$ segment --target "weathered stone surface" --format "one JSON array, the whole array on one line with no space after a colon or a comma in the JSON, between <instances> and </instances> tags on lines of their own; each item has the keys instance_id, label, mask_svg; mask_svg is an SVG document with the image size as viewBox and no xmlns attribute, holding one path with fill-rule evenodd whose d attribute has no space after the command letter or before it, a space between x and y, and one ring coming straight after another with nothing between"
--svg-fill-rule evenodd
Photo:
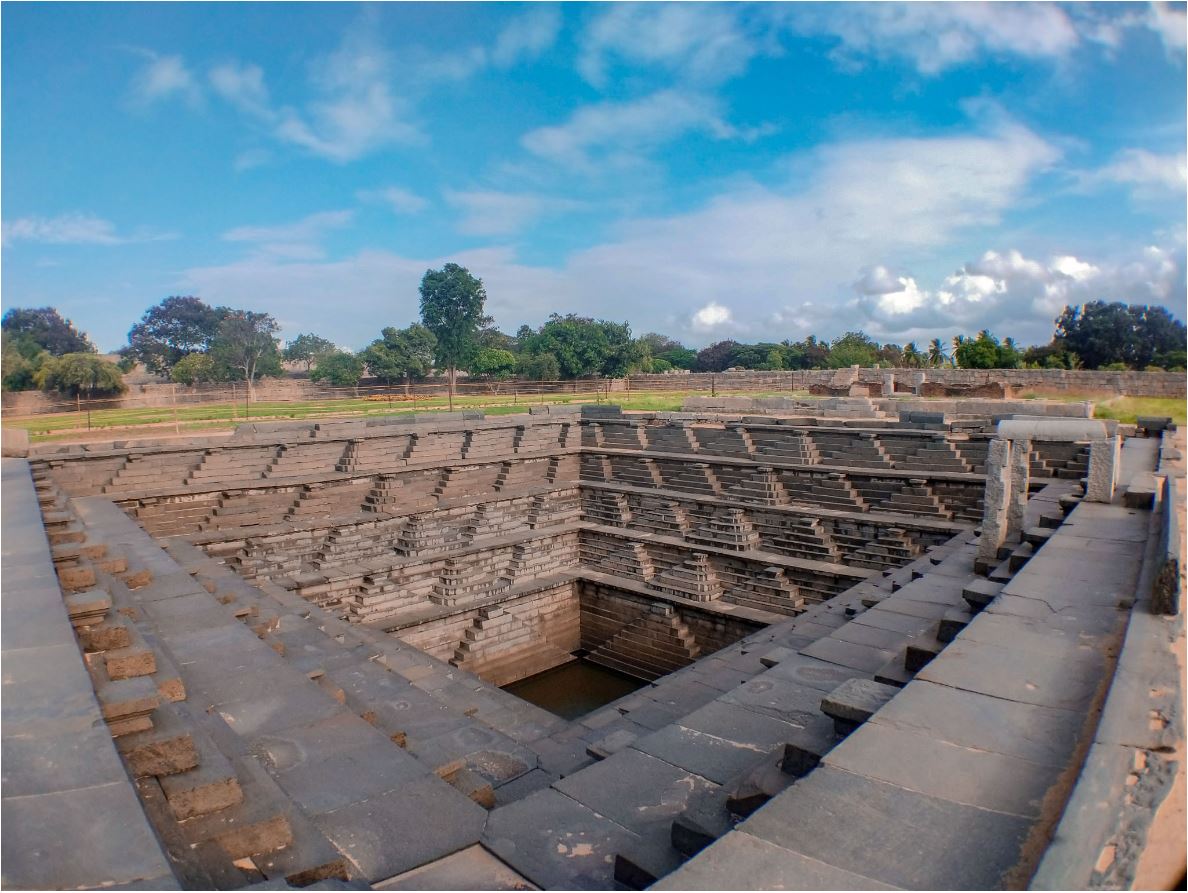
<instances>
[{"instance_id":1,"label":"weathered stone surface","mask_svg":"<svg viewBox=\"0 0 1188 893\"><path fill-rule=\"evenodd\" d=\"M904 889L989 889L997 886L1018 860L1030 826L1029 820L911 791L824 765L742 824L739 830L834 867Z\"/></svg>"},{"instance_id":2,"label":"weathered stone surface","mask_svg":"<svg viewBox=\"0 0 1188 893\"><path fill-rule=\"evenodd\" d=\"M843 726L849 728L865 722L894 697L899 691L898 687L881 684L868 679L856 678L844 682L821 699L821 711L839 723L839 731L844 731Z\"/></svg>"},{"instance_id":3,"label":"weathered stone surface","mask_svg":"<svg viewBox=\"0 0 1188 893\"><path fill-rule=\"evenodd\" d=\"M530 890L537 888L523 876L497 859L480 846L475 845L374 885L372 889L387 890Z\"/></svg>"},{"instance_id":4,"label":"weathered stone surface","mask_svg":"<svg viewBox=\"0 0 1188 893\"><path fill-rule=\"evenodd\" d=\"M516 803L495 810L491 813L482 836L482 843L502 860L539 887L553 889L607 890L613 888L614 857L618 851L642 843L638 835L556 790L548 789L534 794Z\"/></svg>"},{"instance_id":5,"label":"weathered stone surface","mask_svg":"<svg viewBox=\"0 0 1188 893\"><path fill-rule=\"evenodd\" d=\"M789 890L882 890L895 888L781 847L743 831L735 831L722 838L700 854L698 860L690 862L657 882L649 889L666 890L784 889Z\"/></svg>"}]
</instances>

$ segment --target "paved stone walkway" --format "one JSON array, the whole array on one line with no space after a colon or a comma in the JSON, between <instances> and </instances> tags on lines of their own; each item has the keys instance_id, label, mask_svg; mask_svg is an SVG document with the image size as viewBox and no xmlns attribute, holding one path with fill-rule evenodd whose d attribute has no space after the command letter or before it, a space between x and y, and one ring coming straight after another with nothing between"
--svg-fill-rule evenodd
<instances>
[{"instance_id":1,"label":"paved stone walkway","mask_svg":"<svg viewBox=\"0 0 1188 893\"><path fill-rule=\"evenodd\" d=\"M139 885L149 889L178 889L178 884L144 813L103 720L62 600L27 461L2 459L4 506L2 517L2 639L3 819L2 886L7 889L63 889Z\"/></svg>"}]
</instances>

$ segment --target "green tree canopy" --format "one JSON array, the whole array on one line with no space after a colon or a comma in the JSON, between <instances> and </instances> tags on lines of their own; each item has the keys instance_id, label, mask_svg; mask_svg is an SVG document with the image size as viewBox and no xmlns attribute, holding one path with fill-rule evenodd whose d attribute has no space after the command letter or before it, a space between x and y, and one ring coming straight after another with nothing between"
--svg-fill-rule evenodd
<instances>
[{"instance_id":1,"label":"green tree canopy","mask_svg":"<svg viewBox=\"0 0 1188 893\"><path fill-rule=\"evenodd\" d=\"M147 370L157 375L166 376L173 365L187 354L209 351L218 334L221 322L232 311L226 307L211 308L200 299L192 296L171 296L146 311L139 322L129 330L128 346L121 351L121 355L144 364Z\"/></svg>"},{"instance_id":2,"label":"green tree canopy","mask_svg":"<svg viewBox=\"0 0 1188 893\"><path fill-rule=\"evenodd\" d=\"M558 381L561 377L560 365L555 355L547 353L529 353L521 354L517 359L516 373L526 380L541 381Z\"/></svg>"},{"instance_id":3,"label":"green tree canopy","mask_svg":"<svg viewBox=\"0 0 1188 893\"><path fill-rule=\"evenodd\" d=\"M1095 369L1108 364L1121 362L1133 369L1143 369L1152 364L1164 365L1168 354L1185 351L1186 330L1184 323L1176 320L1164 307L1094 301L1079 307L1067 307L1056 321L1054 344L1066 351L1077 355L1085 368Z\"/></svg>"},{"instance_id":4,"label":"green tree canopy","mask_svg":"<svg viewBox=\"0 0 1188 893\"><path fill-rule=\"evenodd\" d=\"M390 384L402 380L408 383L413 379L421 379L429 373L433 365L436 347L436 340L432 332L422 325L414 324L404 329L387 327L382 330L382 337L371 343L360 355L372 375Z\"/></svg>"},{"instance_id":5,"label":"green tree canopy","mask_svg":"<svg viewBox=\"0 0 1188 893\"><path fill-rule=\"evenodd\" d=\"M276 335L280 326L270 314L247 311L230 311L219 325L218 333L211 346L211 352L215 360L224 364L230 369L241 375L247 384L249 402L255 399L255 381L263 375L275 375L280 373L280 358Z\"/></svg>"},{"instance_id":6,"label":"green tree canopy","mask_svg":"<svg viewBox=\"0 0 1188 893\"><path fill-rule=\"evenodd\" d=\"M515 373L517 362L516 355L510 351L494 348L480 348L471 360L468 369L472 375L498 379L510 378Z\"/></svg>"},{"instance_id":7,"label":"green tree canopy","mask_svg":"<svg viewBox=\"0 0 1188 893\"><path fill-rule=\"evenodd\" d=\"M346 351L335 351L320 355L317 359L317 364L310 374L311 381L324 382L336 387L353 387L357 385L363 374L365 366L362 356Z\"/></svg>"},{"instance_id":8,"label":"green tree canopy","mask_svg":"<svg viewBox=\"0 0 1188 893\"><path fill-rule=\"evenodd\" d=\"M335 352L336 348L332 341L313 334L301 333L286 344L282 356L285 361L304 363L307 374L322 356Z\"/></svg>"},{"instance_id":9,"label":"green tree canopy","mask_svg":"<svg viewBox=\"0 0 1188 893\"><path fill-rule=\"evenodd\" d=\"M557 360L561 377L569 379L592 376L621 377L642 366L647 348L632 338L629 325L569 314L564 316L553 314L540 329L521 338L521 349L528 354L550 354Z\"/></svg>"},{"instance_id":10,"label":"green tree canopy","mask_svg":"<svg viewBox=\"0 0 1188 893\"><path fill-rule=\"evenodd\" d=\"M226 378L226 371L209 353L190 353L178 360L170 370L170 380L187 386L218 381Z\"/></svg>"},{"instance_id":11,"label":"green tree canopy","mask_svg":"<svg viewBox=\"0 0 1188 893\"><path fill-rule=\"evenodd\" d=\"M954 360L960 368L982 369L1015 368L1020 364L1021 356L1010 339L1001 343L989 330L982 330L974 339L964 338L957 345L954 351Z\"/></svg>"},{"instance_id":12,"label":"green tree canopy","mask_svg":"<svg viewBox=\"0 0 1188 893\"><path fill-rule=\"evenodd\" d=\"M104 360L94 353L80 352L48 358L38 371L36 378L38 386L45 390L56 390L62 393L91 397L118 394L126 390L120 370L114 363Z\"/></svg>"},{"instance_id":13,"label":"green tree canopy","mask_svg":"<svg viewBox=\"0 0 1188 893\"><path fill-rule=\"evenodd\" d=\"M63 318L55 308L51 307L29 308L11 308L0 319L0 328L13 339L8 343L18 349L27 360L32 360L41 349L56 357L71 353L95 353L96 349L84 334L79 332L71 321Z\"/></svg>"},{"instance_id":14,"label":"green tree canopy","mask_svg":"<svg viewBox=\"0 0 1188 893\"><path fill-rule=\"evenodd\" d=\"M867 367L872 366L877 362L877 354L878 346L868 335L860 331L850 331L829 344L828 368L845 368L855 365Z\"/></svg>"},{"instance_id":15,"label":"green tree canopy","mask_svg":"<svg viewBox=\"0 0 1188 893\"><path fill-rule=\"evenodd\" d=\"M440 270L427 270L420 285L420 309L423 324L436 337L436 355L438 366L448 369L451 394L454 388L457 368L464 366L477 348L477 337L479 329L491 321L484 313L486 294L482 281L474 276L465 268L453 263L448 263Z\"/></svg>"}]
</instances>

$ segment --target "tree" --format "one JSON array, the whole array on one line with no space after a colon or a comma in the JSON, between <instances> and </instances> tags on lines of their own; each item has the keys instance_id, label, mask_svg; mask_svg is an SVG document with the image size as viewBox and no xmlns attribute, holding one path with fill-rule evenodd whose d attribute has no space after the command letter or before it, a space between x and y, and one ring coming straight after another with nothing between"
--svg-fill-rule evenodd
<instances>
[{"instance_id":1,"label":"tree","mask_svg":"<svg viewBox=\"0 0 1188 893\"><path fill-rule=\"evenodd\" d=\"M0 335L0 382L4 391L17 391L37 389L36 376L41 367L52 355L31 341L22 341L5 329Z\"/></svg>"},{"instance_id":2,"label":"tree","mask_svg":"<svg viewBox=\"0 0 1188 893\"><path fill-rule=\"evenodd\" d=\"M558 362L561 378L577 378L597 375L619 377L643 366L646 356L646 346L632 339L629 324L617 323L569 314L564 316L554 313L538 331L521 338L521 350L527 354L551 354Z\"/></svg>"},{"instance_id":3,"label":"tree","mask_svg":"<svg viewBox=\"0 0 1188 893\"><path fill-rule=\"evenodd\" d=\"M202 353L191 353L178 360L172 367L169 373L172 381L186 385L194 385L209 382L217 381L225 376L225 372L210 354Z\"/></svg>"},{"instance_id":4,"label":"tree","mask_svg":"<svg viewBox=\"0 0 1188 893\"><path fill-rule=\"evenodd\" d=\"M211 352L215 359L226 364L230 368L242 373L246 382L249 402L255 400L255 382L258 376L278 373L280 369L278 344L275 336L281 327L270 314L248 311L230 311L219 325L218 333L211 346Z\"/></svg>"},{"instance_id":5,"label":"tree","mask_svg":"<svg viewBox=\"0 0 1188 893\"><path fill-rule=\"evenodd\" d=\"M73 353L95 353L96 349L84 334L78 332L71 321L63 318L54 307L43 307L34 309L14 308L7 311L0 320L0 329L8 334L26 359L32 359L39 350L45 350L55 357Z\"/></svg>"},{"instance_id":6,"label":"tree","mask_svg":"<svg viewBox=\"0 0 1188 893\"><path fill-rule=\"evenodd\" d=\"M943 341L939 338L935 338L930 342L927 355L928 365L932 367L939 367L949 362L949 354L945 351Z\"/></svg>"},{"instance_id":7,"label":"tree","mask_svg":"<svg viewBox=\"0 0 1188 893\"><path fill-rule=\"evenodd\" d=\"M503 379L510 378L516 369L517 361L515 354L507 350L492 348L480 348L471 360L468 371L473 375L497 379Z\"/></svg>"},{"instance_id":8,"label":"tree","mask_svg":"<svg viewBox=\"0 0 1188 893\"><path fill-rule=\"evenodd\" d=\"M362 356L346 351L334 351L321 355L317 360L317 364L310 374L311 381L319 382L324 381L335 387L356 387L364 372L365 364Z\"/></svg>"},{"instance_id":9,"label":"tree","mask_svg":"<svg viewBox=\"0 0 1188 893\"><path fill-rule=\"evenodd\" d=\"M517 360L517 374L526 380L541 381L555 381L561 378L560 365L556 357L550 353L532 353L520 355Z\"/></svg>"},{"instance_id":10,"label":"tree","mask_svg":"<svg viewBox=\"0 0 1188 893\"><path fill-rule=\"evenodd\" d=\"M121 355L144 364L148 372L166 377L174 364L187 354L207 352L218 334L221 322L231 311L225 307L211 308L198 298L191 296L171 296L145 312L141 320L129 330L128 346L121 351Z\"/></svg>"},{"instance_id":11,"label":"tree","mask_svg":"<svg viewBox=\"0 0 1188 893\"><path fill-rule=\"evenodd\" d=\"M831 343L829 347L828 368L846 368L854 365L865 366L873 366L877 358L877 345L871 338L861 331L850 331Z\"/></svg>"},{"instance_id":12,"label":"tree","mask_svg":"<svg viewBox=\"0 0 1188 893\"><path fill-rule=\"evenodd\" d=\"M371 374L390 384L404 379L407 393L411 380L423 378L432 369L437 342L432 332L422 325L415 324L403 329L387 327L381 331L382 337L371 343L360 355Z\"/></svg>"},{"instance_id":13,"label":"tree","mask_svg":"<svg viewBox=\"0 0 1188 893\"><path fill-rule=\"evenodd\" d=\"M741 346L734 340L725 340L710 345L698 352L693 368L699 372L720 372L734 365L735 352Z\"/></svg>"},{"instance_id":14,"label":"tree","mask_svg":"<svg viewBox=\"0 0 1188 893\"><path fill-rule=\"evenodd\" d=\"M1021 358L1012 341L1002 343L988 330L983 330L973 339L961 337L954 351L953 359L960 368L983 369L1016 368L1019 364Z\"/></svg>"},{"instance_id":15,"label":"tree","mask_svg":"<svg viewBox=\"0 0 1188 893\"><path fill-rule=\"evenodd\" d=\"M313 334L298 334L295 338L286 344L282 356L285 361L305 363L305 372L309 373L314 365L322 357L335 352L336 348L333 342Z\"/></svg>"},{"instance_id":16,"label":"tree","mask_svg":"<svg viewBox=\"0 0 1188 893\"><path fill-rule=\"evenodd\" d=\"M474 276L465 268L453 263L448 263L440 270L427 270L420 285L420 310L424 326L432 332L436 339L436 356L438 365L447 368L451 409L455 388L457 368L465 365L476 349L478 329L491 321L484 314L486 294L482 281Z\"/></svg>"},{"instance_id":17,"label":"tree","mask_svg":"<svg viewBox=\"0 0 1188 893\"><path fill-rule=\"evenodd\" d=\"M926 356L920 352L914 341L907 344L903 349L902 356L902 362L905 368L918 368L923 365L926 360Z\"/></svg>"},{"instance_id":18,"label":"tree","mask_svg":"<svg viewBox=\"0 0 1188 893\"><path fill-rule=\"evenodd\" d=\"M1095 369L1111 363L1122 362L1132 369L1143 369L1170 354L1184 351L1186 331L1184 324L1176 319L1163 307L1094 301L1079 307L1067 307L1056 321L1056 329L1053 344L1079 357L1085 368Z\"/></svg>"},{"instance_id":19,"label":"tree","mask_svg":"<svg viewBox=\"0 0 1188 893\"><path fill-rule=\"evenodd\" d=\"M652 353L654 360L668 362L672 368L689 370L693 369L697 358L697 351L681 346L658 353Z\"/></svg>"},{"instance_id":20,"label":"tree","mask_svg":"<svg viewBox=\"0 0 1188 893\"><path fill-rule=\"evenodd\" d=\"M55 390L75 396L85 393L88 399L97 395L117 394L125 391L122 374L116 365L91 352L78 352L48 358L36 375L37 385L44 390Z\"/></svg>"}]
</instances>

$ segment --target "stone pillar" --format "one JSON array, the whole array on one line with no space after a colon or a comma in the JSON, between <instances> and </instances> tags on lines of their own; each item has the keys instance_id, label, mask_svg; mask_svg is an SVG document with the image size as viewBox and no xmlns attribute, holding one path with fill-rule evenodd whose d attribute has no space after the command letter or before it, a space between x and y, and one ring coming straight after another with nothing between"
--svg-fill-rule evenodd
<instances>
[{"instance_id":1,"label":"stone pillar","mask_svg":"<svg viewBox=\"0 0 1188 893\"><path fill-rule=\"evenodd\" d=\"M1029 492L1029 471L1031 447L1031 440L1011 440L1010 457L1010 492L1007 504L1006 529L1006 541L1015 542L1021 539L1024 527L1024 521Z\"/></svg>"},{"instance_id":2,"label":"stone pillar","mask_svg":"<svg viewBox=\"0 0 1188 893\"><path fill-rule=\"evenodd\" d=\"M1108 503L1112 502L1116 485L1119 460L1119 436L1091 440L1087 490L1085 497L1086 501Z\"/></svg>"},{"instance_id":3,"label":"stone pillar","mask_svg":"<svg viewBox=\"0 0 1188 893\"><path fill-rule=\"evenodd\" d=\"M923 386L926 380L926 373L922 371L912 373L911 382L913 393L917 396L922 396Z\"/></svg>"},{"instance_id":4,"label":"stone pillar","mask_svg":"<svg viewBox=\"0 0 1188 893\"><path fill-rule=\"evenodd\" d=\"M986 483L984 493L984 511L977 556L975 560L975 573L987 574L997 566L1000 560L999 551L1005 541L1006 531L1006 518L1011 485L1009 466L1011 447L1010 440L995 438L990 442L986 463Z\"/></svg>"},{"instance_id":5,"label":"stone pillar","mask_svg":"<svg viewBox=\"0 0 1188 893\"><path fill-rule=\"evenodd\" d=\"M890 397L894 396L895 390L895 377L893 373L888 371L883 373L882 378L882 397Z\"/></svg>"}]
</instances>

